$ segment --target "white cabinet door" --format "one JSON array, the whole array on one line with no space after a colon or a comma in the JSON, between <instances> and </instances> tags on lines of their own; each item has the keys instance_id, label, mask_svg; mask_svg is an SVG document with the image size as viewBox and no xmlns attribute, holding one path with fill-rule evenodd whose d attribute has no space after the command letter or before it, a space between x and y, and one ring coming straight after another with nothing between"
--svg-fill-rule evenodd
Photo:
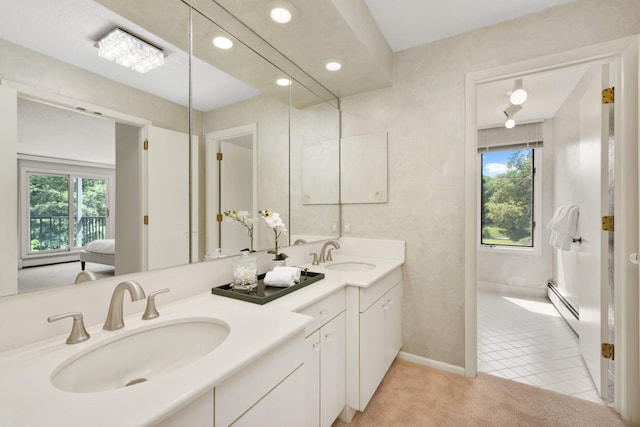
<instances>
[{"instance_id":1,"label":"white cabinet door","mask_svg":"<svg viewBox=\"0 0 640 427\"><path fill-rule=\"evenodd\" d=\"M385 315L385 332L384 330L385 344L384 354L385 360L385 372L389 368L400 350L402 344L401 317L402 288L401 284L397 284L388 292L384 298L385 303L384 307Z\"/></svg>"},{"instance_id":2,"label":"white cabinet door","mask_svg":"<svg viewBox=\"0 0 640 427\"><path fill-rule=\"evenodd\" d=\"M320 427L330 427L336 419L345 406L346 400L346 346L345 342L346 336L346 315L344 311L342 313L320 329L321 350L320 353L320 405L321 409L320 416Z\"/></svg>"},{"instance_id":3,"label":"white cabinet door","mask_svg":"<svg viewBox=\"0 0 640 427\"><path fill-rule=\"evenodd\" d=\"M306 383L305 412L305 425L309 427L318 427L320 423L320 353L321 349L320 336L320 331L318 330L305 339L306 348L304 366Z\"/></svg>"},{"instance_id":4,"label":"white cabinet door","mask_svg":"<svg viewBox=\"0 0 640 427\"><path fill-rule=\"evenodd\" d=\"M231 425L235 427L253 427L257 426L266 427L299 426L304 424L305 420L304 407L305 409L304 400L305 396L304 389L305 374L303 367L300 367L279 384L250 409L234 422Z\"/></svg>"},{"instance_id":5,"label":"white cabinet door","mask_svg":"<svg viewBox=\"0 0 640 427\"><path fill-rule=\"evenodd\" d=\"M401 316L402 286L401 282L394 286L374 303L370 308L360 314L360 330L359 385L359 409L363 411L398 353L402 345L401 328Z\"/></svg>"},{"instance_id":6,"label":"white cabinet door","mask_svg":"<svg viewBox=\"0 0 640 427\"><path fill-rule=\"evenodd\" d=\"M385 373L384 341L385 319L383 306L384 296L364 312L360 314L360 347L359 370L359 409L363 411L377 388Z\"/></svg>"}]
</instances>

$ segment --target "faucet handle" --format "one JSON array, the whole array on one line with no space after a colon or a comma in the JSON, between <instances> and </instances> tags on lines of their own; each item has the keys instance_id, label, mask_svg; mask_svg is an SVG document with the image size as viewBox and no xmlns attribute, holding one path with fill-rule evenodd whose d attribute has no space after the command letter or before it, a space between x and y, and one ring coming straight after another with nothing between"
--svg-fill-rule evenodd
<instances>
[{"instance_id":1,"label":"faucet handle","mask_svg":"<svg viewBox=\"0 0 640 427\"><path fill-rule=\"evenodd\" d=\"M312 253L308 254L313 256L313 258L312 265L319 265L318 256L318 254L314 252Z\"/></svg>"},{"instance_id":2,"label":"faucet handle","mask_svg":"<svg viewBox=\"0 0 640 427\"><path fill-rule=\"evenodd\" d=\"M156 308L155 301L155 297L157 294L169 292L171 290L168 288L164 288L149 294L147 298L147 303L145 311L142 317L143 320L148 320L153 319L159 317L159 314Z\"/></svg>"},{"instance_id":3,"label":"faucet handle","mask_svg":"<svg viewBox=\"0 0 640 427\"><path fill-rule=\"evenodd\" d=\"M65 313L48 317L47 320L50 323L64 318L73 317L73 322L71 331L66 341L67 344L73 344L82 342L87 340L91 337L86 330L84 325L82 313L78 312L68 312L70 313Z\"/></svg>"}]
</instances>

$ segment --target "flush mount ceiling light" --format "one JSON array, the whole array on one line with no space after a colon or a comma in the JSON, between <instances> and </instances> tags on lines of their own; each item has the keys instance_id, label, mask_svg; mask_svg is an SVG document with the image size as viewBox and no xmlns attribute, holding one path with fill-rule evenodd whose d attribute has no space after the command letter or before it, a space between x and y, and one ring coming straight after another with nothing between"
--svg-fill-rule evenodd
<instances>
[{"instance_id":1,"label":"flush mount ceiling light","mask_svg":"<svg viewBox=\"0 0 640 427\"><path fill-rule=\"evenodd\" d=\"M225 50L229 49L233 47L233 43L229 38L222 36L216 36L218 37L214 37L212 42L217 48Z\"/></svg>"},{"instance_id":2,"label":"flush mount ceiling light","mask_svg":"<svg viewBox=\"0 0 640 427\"><path fill-rule=\"evenodd\" d=\"M510 95L510 102L514 105L520 105L526 101L528 93L523 89L523 79L517 79L514 84L514 88Z\"/></svg>"},{"instance_id":3,"label":"flush mount ceiling light","mask_svg":"<svg viewBox=\"0 0 640 427\"><path fill-rule=\"evenodd\" d=\"M523 108L521 105L513 105L513 104L503 111L506 117L505 123L505 127L508 129L515 127L516 123L514 118L512 117Z\"/></svg>"},{"instance_id":4,"label":"flush mount ceiling light","mask_svg":"<svg viewBox=\"0 0 640 427\"><path fill-rule=\"evenodd\" d=\"M290 79L289 78L281 77L276 80L276 84L279 86L286 87L291 85L292 83Z\"/></svg>"},{"instance_id":5,"label":"flush mount ceiling light","mask_svg":"<svg viewBox=\"0 0 640 427\"><path fill-rule=\"evenodd\" d=\"M325 63L325 68L329 71L339 71L343 66L342 62L335 60L330 60Z\"/></svg>"},{"instance_id":6,"label":"flush mount ceiling light","mask_svg":"<svg viewBox=\"0 0 640 427\"><path fill-rule=\"evenodd\" d=\"M115 28L98 41L98 55L103 58L113 61L125 67L130 68L140 73L145 73L155 68L164 64L164 55L162 50L142 40L119 28Z\"/></svg>"}]
</instances>

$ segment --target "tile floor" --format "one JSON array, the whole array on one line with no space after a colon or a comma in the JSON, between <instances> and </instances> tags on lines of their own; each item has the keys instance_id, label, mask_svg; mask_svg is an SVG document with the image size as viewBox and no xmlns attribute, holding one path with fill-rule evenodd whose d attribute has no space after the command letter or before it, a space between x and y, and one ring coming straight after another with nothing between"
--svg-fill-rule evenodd
<instances>
[{"instance_id":1,"label":"tile floor","mask_svg":"<svg viewBox=\"0 0 640 427\"><path fill-rule=\"evenodd\" d=\"M505 296L485 291L478 291L478 371L536 386L596 402L603 403L595 388L579 350L578 337L547 298L514 297Z\"/></svg>"}]
</instances>

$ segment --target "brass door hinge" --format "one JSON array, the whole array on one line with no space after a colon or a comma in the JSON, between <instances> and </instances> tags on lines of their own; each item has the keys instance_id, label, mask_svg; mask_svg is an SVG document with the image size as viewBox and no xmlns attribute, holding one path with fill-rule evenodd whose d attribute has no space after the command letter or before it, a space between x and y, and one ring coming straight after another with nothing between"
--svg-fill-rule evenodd
<instances>
[{"instance_id":1,"label":"brass door hinge","mask_svg":"<svg viewBox=\"0 0 640 427\"><path fill-rule=\"evenodd\" d=\"M605 231L614 231L614 216L603 216L602 219L602 230Z\"/></svg>"},{"instance_id":2,"label":"brass door hinge","mask_svg":"<svg viewBox=\"0 0 640 427\"><path fill-rule=\"evenodd\" d=\"M222 222L223 218L222 214L217 214L217 218L216 216L217 222Z\"/></svg>"},{"instance_id":3,"label":"brass door hinge","mask_svg":"<svg viewBox=\"0 0 640 427\"><path fill-rule=\"evenodd\" d=\"M110 213L110 211L108 207L106 210L106 217L109 217Z\"/></svg>"},{"instance_id":4,"label":"brass door hinge","mask_svg":"<svg viewBox=\"0 0 640 427\"><path fill-rule=\"evenodd\" d=\"M602 357L608 359L615 360L615 358L614 345L609 343L602 343L601 347L601 351Z\"/></svg>"},{"instance_id":5,"label":"brass door hinge","mask_svg":"<svg viewBox=\"0 0 640 427\"><path fill-rule=\"evenodd\" d=\"M149 146L149 142L148 139L145 139L143 144L143 148L145 151L148 150Z\"/></svg>"},{"instance_id":6,"label":"brass door hinge","mask_svg":"<svg viewBox=\"0 0 640 427\"><path fill-rule=\"evenodd\" d=\"M144 225L148 225L149 223L149 217L148 215L144 215L143 220Z\"/></svg>"},{"instance_id":7,"label":"brass door hinge","mask_svg":"<svg viewBox=\"0 0 640 427\"><path fill-rule=\"evenodd\" d=\"M615 95L615 89L614 87L610 87L602 90L602 103L605 104L609 104L614 103Z\"/></svg>"},{"instance_id":8,"label":"brass door hinge","mask_svg":"<svg viewBox=\"0 0 640 427\"><path fill-rule=\"evenodd\" d=\"M218 161L222 161L223 159L223 154L222 152L218 152L217 155L217 159Z\"/></svg>"}]
</instances>

